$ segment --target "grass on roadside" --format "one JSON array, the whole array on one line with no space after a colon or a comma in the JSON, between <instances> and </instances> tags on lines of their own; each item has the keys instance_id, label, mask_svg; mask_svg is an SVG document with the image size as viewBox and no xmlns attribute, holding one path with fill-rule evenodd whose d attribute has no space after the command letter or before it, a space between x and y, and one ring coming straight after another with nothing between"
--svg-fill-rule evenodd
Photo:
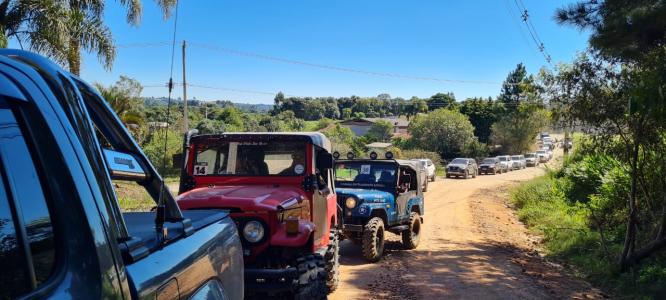
<instances>
[{"instance_id":1,"label":"grass on roadside","mask_svg":"<svg viewBox=\"0 0 666 300\"><path fill-rule=\"evenodd\" d=\"M149 211L156 204L151 197L142 186L132 182L113 181L120 208L124 211Z\"/></svg>"},{"instance_id":2,"label":"grass on roadside","mask_svg":"<svg viewBox=\"0 0 666 300\"><path fill-rule=\"evenodd\" d=\"M574 201L569 201L559 185L563 184L550 172L549 174L524 183L512 189L511 194L511 199L516 208L519 219L534 233L542 237L543 246L547 256L568 265L574 274L591 282L595 285L614 294L620 298L645 299L664 298L666 279L666 260L662 255L645 261L639 267L630 272L620 272L616 264L617 254L621 251L622 240L607 241L607 253L602 247L599 233L591 222L590 210L584 205Z\"/></svg>"}]
</instances>

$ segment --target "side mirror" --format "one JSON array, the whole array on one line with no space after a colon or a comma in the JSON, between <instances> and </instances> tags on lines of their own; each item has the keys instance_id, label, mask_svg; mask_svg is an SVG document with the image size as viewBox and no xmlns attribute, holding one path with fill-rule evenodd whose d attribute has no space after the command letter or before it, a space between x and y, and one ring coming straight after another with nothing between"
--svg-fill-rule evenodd
<instances>
[{"instance_id":1,"label":"side mirror","mask_svg":"<svg viewBox=\"0 0 666 300\"><path fill-rule=\"evenodd\" d=\"M182 168L182 167L184 163L184 158L182 153L177 153L172 156L172 165L177 168Z\"/></svg>"},{"instance_id":2,"label":"side mirror","mask_svg":"<svg viewBox=\"0 0 666 300\"><path fill-rule=\"evenodd\" d=\"M317 155L316 163L316 167L321 170L330 169L334 168L333 167L333 163L334 159L333 160L333 155L329 153L322 153Z\"/></svg>"},{"instance_id":3,"label":"side mirror","mask_svg":"<svg viewBox=\"0 0 666 300\"><path fill-rule=\"evenodd\" d=\"M108 149L103 149L104 157L112 179L122 180L139 181L144 180L147 176L147 175L138 162L138 161L134 156L130 154Z\"/></svg>"}]
</instances>

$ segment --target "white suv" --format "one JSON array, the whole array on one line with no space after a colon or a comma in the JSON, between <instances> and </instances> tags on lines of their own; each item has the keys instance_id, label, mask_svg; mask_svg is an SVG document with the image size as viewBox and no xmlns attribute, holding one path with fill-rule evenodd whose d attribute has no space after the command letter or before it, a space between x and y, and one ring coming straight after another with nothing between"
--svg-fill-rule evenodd
<instances>
[{"instance_id":1,"label":"white suv","mask_svg":"<svg viewBox=\"0 0 666 300\"><path fill-rule=\"evenodd\" d=\"M427 171L427 176L428 180L433 181L435 181L436 177L436 167L435 167L433 162L429 159L412 159L415 161L419 161L424 169Z\"/></svg>"}]
</instances>

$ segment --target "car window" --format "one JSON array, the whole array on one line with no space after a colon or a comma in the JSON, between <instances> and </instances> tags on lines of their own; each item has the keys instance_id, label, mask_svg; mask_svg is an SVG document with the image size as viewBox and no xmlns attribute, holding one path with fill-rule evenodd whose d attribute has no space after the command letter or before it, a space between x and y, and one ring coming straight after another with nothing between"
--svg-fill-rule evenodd
<instances>
[{"instance_id":1,"label":"car window","mask_svg":"<svg viewBox=\"0 0 666 300\"><path fill-rule=\"evenodd\" d=\"M498 158L500 159L498 160L503 161L507 161L507 158L503 156L502 156Z\"/></svg>"},{"instance_id":2,"label":"car window","mask_svg":"<svg viewBox=\"0 0 666 300\"><path fill-rule=\"evenodd\" d=\"M489 159L485 159L481 162L483 163L487 163L486 164L490 163L494 163L495 161L494 159L488 158Z\"/></svg>"},{"instance_id":3,"label":"car window","mask_svg":"<svg viewBox=\"0 0 666 300\"><path fill-rule=\"evenodd\" d=\"M463 159L458 158L454 159L451 163L452 164L467 164L468 162L468 160L467 159Z\"/></svg>"},{"instance_id":4,"label":"car window","mask_svg":"<svg viewBox=\"0 0 666 300\"><path fill-rule=\"evenodd\" d=\"M3 180L0 180L0 264L3 269L0 273L0 298L3 299L13 298L30 291L30 282L27 270L25 253L20 245L15 225L16 220L12 215L9 205L6 191L4 185Z\"/></svg>"},{"instance_id":5,"label":"car window","mask_svg":"<svg viewBox=\"0 0 666 300\"><path fill-rule=\"evenodd\" d=\"M259 176L273 175L294 176L303 176L306 170L305 144L297 142L276 142L263 143L251 142L224 142L212 144L201 144L196 147L193 175L197 176L210 175L236 175Z\"/></svg>"},{"instance_id":6,"label":"car window","mask_svg":"<svg viewBox=\"0 0 666 300\"><path fill-rule=\"evenodd\" d=\"M28 250L23 253L29 254L30 259L23 258L24 268L28 275L29 288L34 289L41 284L47 281L54 270L56 263L56 250L52 222L44 191L34 163L21 131L11 110L2 108L2 103L0 103L0 159L1 171L6 185L1 193L13 204L14 219L13 217L14 228L18 228L13 238L8 238L9 248L17 236L27 241ZM2 216L1 226L8 226L9 218ZM3 262L3 273L13 274L15 270L6 268ZM2 234L11 233L12 230L8 229ZM16 269L16 273L21 275L21 270ZM4 238L0 241L4 247ZM22 290L21 285L16 288ZM3 212L9 211L3 208Z\"/></svg>"}]
</instances>

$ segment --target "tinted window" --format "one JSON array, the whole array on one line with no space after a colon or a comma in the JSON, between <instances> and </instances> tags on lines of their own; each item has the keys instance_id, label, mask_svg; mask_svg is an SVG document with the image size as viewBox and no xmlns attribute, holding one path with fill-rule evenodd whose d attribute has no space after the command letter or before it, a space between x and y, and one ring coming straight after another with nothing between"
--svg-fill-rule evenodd
<instances>
[{"instance_id":1,"label":"tinted window","mask_svg":"<svg viewBox=\"0 0 666 300\"><path fill-rule=\"evenodd\" d=\"M39 285L48 279L54 269L56 257L52 224L44 192L30 152L11 110L0 107L0 157L4 170L8 180L6 190L10 191L16 207L16 212L25 232L30 254L32 255L32 265L35 275L35 284Z\"/></svg>"},{"instance_id":2,"label":"tinted window","mask_svg":"<svg viewBox=\"0 0 666 300\"><path fill-rule=\"evenodd\" d=\"M1 172L0 175L0 266L2 266L2 272L0 272L0 299L13 298L30 290L30 281L27 273L26 258L22 248L18 241L14 218L11 213Z\"/></svg>"}]
</instances>

